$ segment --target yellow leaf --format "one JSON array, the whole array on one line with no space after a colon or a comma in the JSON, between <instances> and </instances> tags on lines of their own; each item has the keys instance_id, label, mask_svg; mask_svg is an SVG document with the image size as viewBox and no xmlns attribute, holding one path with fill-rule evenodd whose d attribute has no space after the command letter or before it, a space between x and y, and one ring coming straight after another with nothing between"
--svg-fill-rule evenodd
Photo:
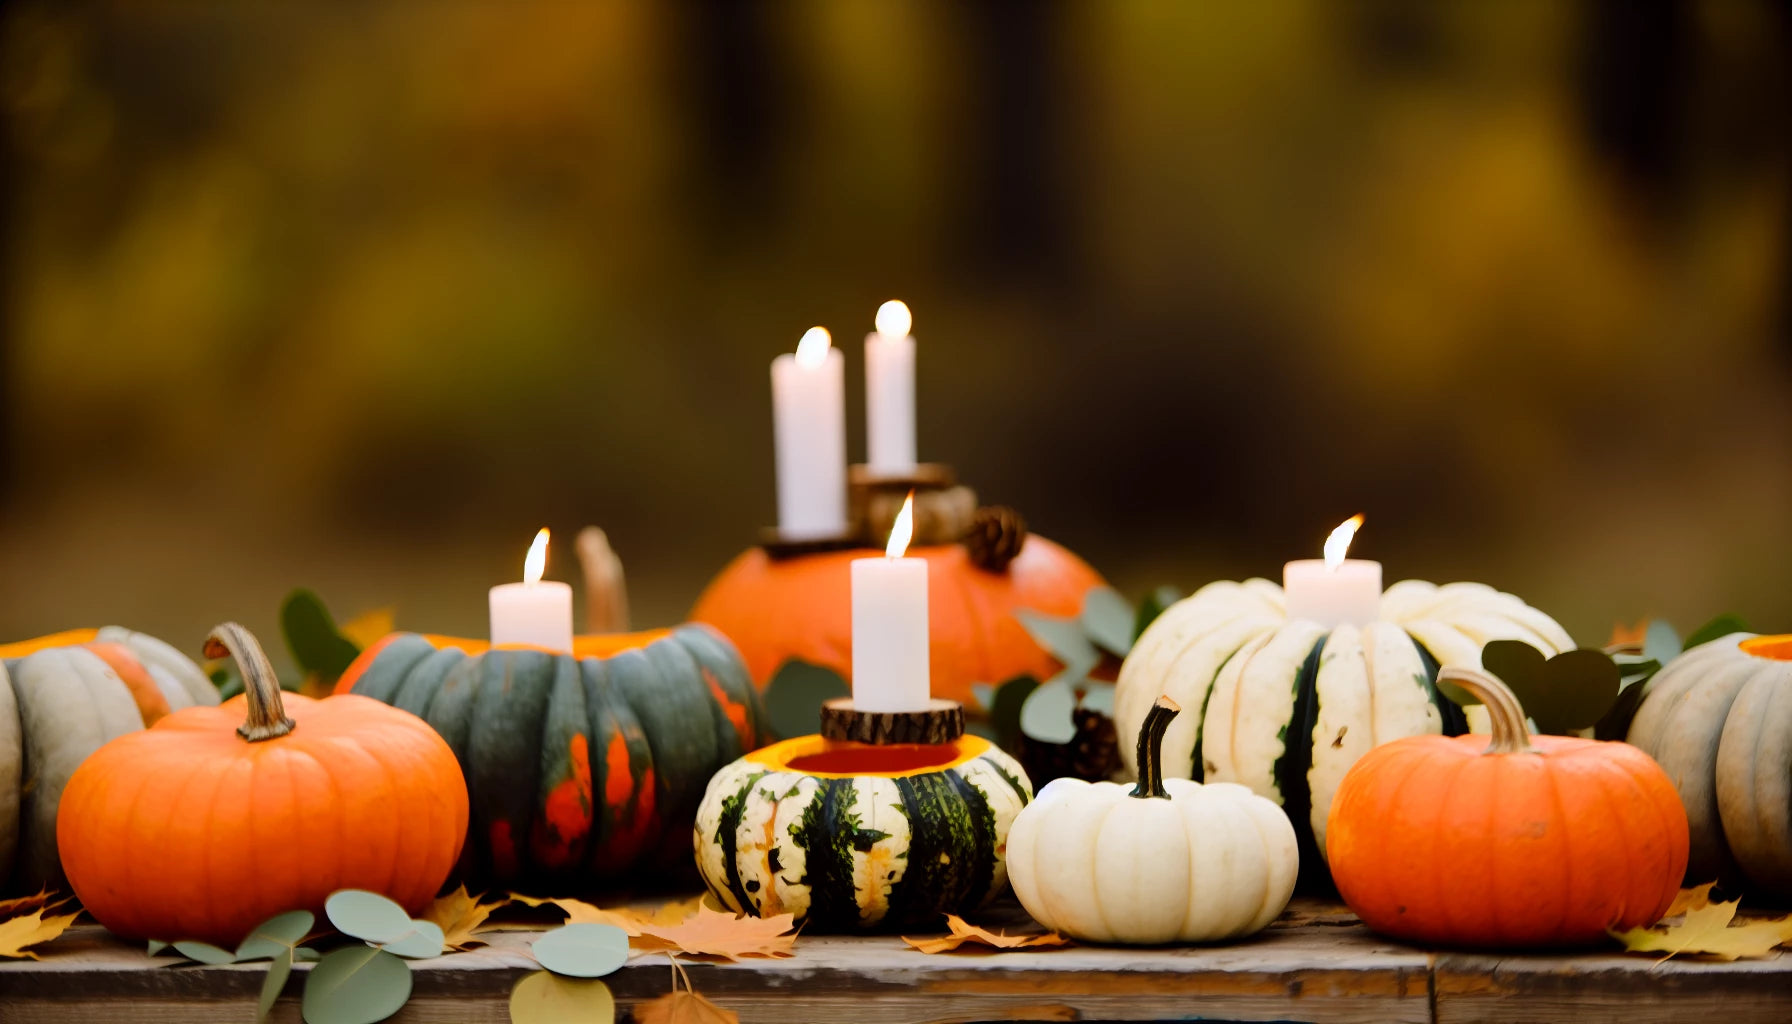
<instances>
[{"instance_id":1,"label":"yellow leaf","mask_svg":"<svg viewBox=\"0 0 1792 1024\"><path fill-rule=\"evenodd\" d=\"M612 925L623 929L631 937L639 934L639 923L642 919L638 913L629 910L617 911L607 911L580 900L568 898L554 899L530 897L511 892L509 900L530 907L552 905L567 914L566 923L594 923Z\"/></svg>"},{"instance_id":2,"label":"yellow leaf","mask_svg":"<svg viewBox=\"0 0 1792 1024\"><path fill-rule=\"evenodd\" d=\"M41 907L31 913L15 917L0 923L0 957L39 959L37 953L26 948L47 942L60 936L80 914L79 910L66 915L45 916L46 908Z\"/></svg>"},{"instance_id":3,"label":"yellow leaf","mask_svg":"<svg viewBox=\"0 0 1792 1024\"><path fill-rule=\"evenodd\" d=\"M66 898L52 902L50 891L46 888L35 894L6 900L0 900L0 920L35 909L52 907L66 901Z\"/></svg>"},{"instance_id":4,"label":"yellow leaf","mask_svg":"<svg viewBox=\"0 0 1792 1024\"><path fill-rule=\"evenodd\" d=\"M675 991L638 1004L633 1009L633 1019L639 1024L739 1024L738 1014L718 1006L703 996L693 991Z\"/></svg>"},{"instance_id":5,"label":"yellow leaf","mask_svg":"<svg viewBox=\"0 0 1792 1024\"><path fill-rule=\"evenodd\" d=\"M509 1004L510 1020L515 1024L607 1024L614 1020L614 1003L612 993L601 980L562 977L545 970L525 975L513 988Z\"/></svg>"},{"instance_id":6,"label":"yellow leaf","mask_svg":"<svg viewBox=\"0 0 1792 1024\"><path fill-rule=\"evenodd\" d=\"M1736 927L1730 927L1737 908L1737 901L1688 908L1680 922L1610 933L1632 952L1662 953L1664 959L1680 954L1709 956L1724 960L1764 956L1778 945L1792 941L1792 916L1770 920L1755 921Z\"/></svg>"},{"instance_id":7,"label":"yellow leaf","mask_svg":"<svg viewBox=\"0 0 1792 1024\"><path fill-rule=\"evenodd\" d=\"M506 905L511 901L503 898L487 903L480 902L482 896L470 896L462 884L454 892L436 899L424 912L423 917L441 927L446 945L454 950L464 950L475 944L486 944L476 934L492 912Z\"/></svg>"},{"instance_id":8,"label":"yellow leaf","mask_svg":"<svg viewBox=\"0 0 1792 1024\"><path fill-rule=\"evenodd\" d=\"M391 607L384 607L360 614L338 626L338 632L363 650L393 631L395 620L395 609Z\"/></svg>"},{"instance_id":9,"label":"yellow leaf","mask_svg":"<svg viewBox=\"0 0 1792 1024\"><path fill-rule=\"evenodd\" d=\"M1716 882L1710 882L1693 888L1680 890L1666 911L1662 915L1663 919L1681 916L1690 910L1701 908L1710 905L1710 894Z\"/></svg>"},{"instance_id":10,"label":"yellow leaf","mask_svg":"<svg viewBox=\"0 0 1792 1024\"><path fill-rule=\"evenodd\" d=\"M788 913L768 918L742 917L714 910L700 902L695 913L677 924L662 924L643 917L634 923L638 930L631 944L635 949L649 952L680 950L688 954L738 960L750 957L788 957L797 938L793 930L794 915Z\"/></svg>"},{"instance_id":11,"label":"yellow leaf","mask_svg":"<svg viewBox=\"0 0 1792 1024\"><path fill-rule=\"evenodd\" d=\"M950 935L921 939L904 937L903 941L921 952L932 954L954 951L967 943L998 949L1058 947L1070 944L1070 940L1054 932L1023 935L1011 935L991 932L968 923L956 915L948 915L947 919Z\"/></svg>"}]
</instances>

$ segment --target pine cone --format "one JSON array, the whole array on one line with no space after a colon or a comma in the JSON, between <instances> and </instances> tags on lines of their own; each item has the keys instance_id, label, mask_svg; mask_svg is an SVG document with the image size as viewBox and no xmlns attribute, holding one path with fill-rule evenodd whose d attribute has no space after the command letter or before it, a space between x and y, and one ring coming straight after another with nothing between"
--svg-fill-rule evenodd
<instances>
[{"instance_id":1,"label":"pine cone","mask_svg":"<svg viewBox=\"0 0 1792 1024\"><path fill-rule=\"evenodd\" d=\"M1025 520L1014 509L1004 506L987 506L977 509L963 540L971 560L977 566L991 572L1003 572L1022 549L1027 533Z\"/></svg>"}]
</instances>

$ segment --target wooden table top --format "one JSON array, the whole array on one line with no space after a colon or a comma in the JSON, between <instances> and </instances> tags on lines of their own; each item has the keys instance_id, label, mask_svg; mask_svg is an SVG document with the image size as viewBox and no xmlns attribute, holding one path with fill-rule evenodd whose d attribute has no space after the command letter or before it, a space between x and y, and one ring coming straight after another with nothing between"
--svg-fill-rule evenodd
<instances>
[{"instance_id":1,"label":"wooden table top","mask_svg":"<svg viewBox=\"0 0 1792 1024\"><path fill-rule=\"evenodd\" d=\"M1228 946L1143 949L1086 947L1033 951L924 955L893 937L803 936L793 958L720 965L682 960L696 989L751 1024L755 1022L924 1022L1200 1019L1243 1021L1408 1022L1685 1022L1721 1015L1721 1024L1792 1023L1792 955L1728 963L1676 959L1664 962L1611 951L1568 955L1429 952L1382 941L1335 904L1298 899L1276 924L1256 938ZM44 960L0 961L0 1023L249 1021L267 964L175 967L86 924L41 948ZM490 946L413 964L413 997L394 1022L506 1022L508 994L518 979L538 968L527 949L534 931L499 931L484 935ZM623 1019L632 1003L668 992L672 977L664 954L639 954L608 979ZM272 1018L298 1023L300 977L292 978ZM978 919L997 927L1025 919L1011 902Z\"/></svg>"}]
</instances>

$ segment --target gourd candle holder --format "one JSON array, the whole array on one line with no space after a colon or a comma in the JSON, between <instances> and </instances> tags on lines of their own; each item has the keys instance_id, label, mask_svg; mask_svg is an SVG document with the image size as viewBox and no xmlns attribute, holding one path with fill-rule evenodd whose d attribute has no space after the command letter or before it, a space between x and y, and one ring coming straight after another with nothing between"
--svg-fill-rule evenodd
<instances>
[{"instance_id":1,"label":"gourd candle holder","mask_svg":"<svg viewBox=\"0 0 1792 1024\"><path fill-rule=\"evenodd\" d=\"M945 913L967 914L998 896L1007 886L1005 850L1010 827L1033 793L1022 766L987 740L962 732L962 706L939 699L925 712L885 714L858 711L845 699L832 702L823 710L824 733L787 740L746 755L715 774L699 807L693 838L697 867L715 898L733 911L766 917L790 912L810 930L849 932L911 928L934 923ZM903 742L903 736L952 734L944 743ZM871 743L843 737L869 735Z\"/></svg>"},{"instance_id":2,"label":"gourd candle holder","mask_svg":"<svg viewBox=\"0 0 1792 1024\"><path fill-rule=\"evenodd\" d=\"M664 853L679 847L712 772L763 742L761 706L743 662L728 640L706 625L688 624L674 628L605 636L578 636L570 654L407 632L390 635L367 648L339 679L336 692L366 695L419 715L448 741L464 771L471 804L469 835L457 874L474 884L496 884L533 891L592 890L631 868L683 862Z\"/></svg>"},{"instance_id":3,"label":"gourd candle holder","mask_svg":"<svg viewBox=\"0 0 1792 1024\"><path fill-rule=\"evenodd\" d=\"M698 599L690 618L713 625L734 641L761 689L789 663L802 662L851 680L850 562L882 552L893 516L910 491L914 491L914 536L908 555L928 561L932 683L935 694L974 707L973 685L1025 676L1048 680L1062 667L1028 633L1012 613L1023 608L1056 618L1077 616L1088 591L1107 584L1087 563L1061 546L1028 531L1024 520L1010 508L977 506L975 491L959 482L949 466L925 463L903 476L877 475L864 466L851 466L850 537L788 543L771 531L722 569Z\"/></svg>"},{"instance_id":4,"label":"gourd candle holder","mask_svg":"<svg viewBox=\"0 0 1792 1024\"><path fill-rule=\"evenodd\" d=\"M1332 628L1288 616L1283 588L1265 579L1212 583L1165 610L1139 638L1123 665L1116 687L1114 719L1121 736L1137 734L1157 697L1165 694L1188 711L1170 723L1162 744L1164 777L1240 783L1284 807L1300 841L1303 876L1323 880L1327 817L1339 779L1372 746L1412 734L1462 734L1487 719L1478 706L1472 718L1438 691L1435 682L1440 662L1479 666L1481 649L1490 639L1521 639L1549 656L1574 647L1572 639L1554 620L1516 597L1479 584L1400 581L1382 593L1378 622ZM1128 772L1137 773L1133 750L1122 748Z\"/></svg>"}]
</instances>

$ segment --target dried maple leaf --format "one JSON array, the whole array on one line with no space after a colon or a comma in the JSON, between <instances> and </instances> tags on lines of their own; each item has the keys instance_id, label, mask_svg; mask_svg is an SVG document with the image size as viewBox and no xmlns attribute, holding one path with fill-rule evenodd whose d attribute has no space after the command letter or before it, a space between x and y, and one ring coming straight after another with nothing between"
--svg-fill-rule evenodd
<instances>
[{"instance_id":1,"label":"dried maple leaf","mask_svg":"<svg viewBox=\"0 0 1792 1024\"><path fill-rule=\"evenodd\" d=\"M1792 941L1792 917L1755 921L1731 928L1738 904L1732 901L1689 907L1680 922L1609 933L1632 952L1662 953L1664 960L1676 955L1702 955L1724 960L1764 956L1778 945Z\"/></svg>"},{"instance_id":2,"label":"dried maple leaf","mask_svg":"<svg viewBox=\"0 0 1792 1024\"><path fill-rule=\"evenodd\" d=\"M739 1024L739 1015L721 1007L694 991L674 991L638 1004L632 1010L633 1019L639 1024Z\"/></svg>"},{"instance_id":3,"label":"dried maple leaf","mask_svg":"<svg viewBox=\"0 0 1792 1024\"><path fill-rule=\"evenodd\" d=\"M0 957L38 959L38 954L26 947L38 945L57 938L69 927L80 914L80 910L64 915L45 916L47 908L41 907L31 913L17 916L0 923Z\"/></svg>"},{"instance_id":4,"label":"dried maple leaf","mask_svg":"<svg viewBox=\"0 0 1792 1024\"><path fill-rule=\"evenodd\" d=\"M1693 888L1680 890L1662 916L1663 920L1684 915L1689 911L1710 905L1710 894L1716 882L1711 882Z\"/></svg>"},{"instance_id":5,"label":"dried maple leaf","mask_svg":"<svg viewBox=\"0 0 1792 1024\"><path fill-rule=\"evenodd\" d=\"M464 950L475 944L485 944L486 940L477 937L477 933L491 913L507 905L511 900L503 898L490 902L481 902L482 895L470 896L464 885L460 885L454 892L436 899L423 913L422 918L438 925L443 931L445 944L451 949Z\"/></svg>"},{"instance_id":6,"label":"dried maple leaf","mask_svg":"<svg viewBox=\"0 0 1792 1024\"><path fill-rule=\"evenodd\" d=\"M609 924L623 929L631 938L641 935L644 928L673 926L685 922L703 908L715 909L705 895L666 904L651 910L629 908L606 910L576 899L545 899L522 896L514 893L509 897L514 901L532 907L547 905L555 906L567 914L567 923L594 923Z\"/></svg>"},{"instance_id":7,"label":"dried maple leaf","mask_svg":"<svg viewBox=\"0 0 1792 1024\"><path fill-rule=\"evenodd\" d=\"M797 938L793 930L794 915L788 913L768 918L740 917L711 909L707 904L699 903L695 913L676 924L662 924L643 918L635 922L636 932L631 944L635 949L648 952L680 950L688 954L738 960L751 957L775 958L793 956L791 950Z\"/></svg>"},{"instance_id":8,"label":"dried maple leaf","mask_svg":"<svg viewBox=\"0 0 1792 1024\"><path fill-rule=\"evenodd\" d=\"M66 901L66 898L52 902L50 891L46 888L35 894L6 900L0 900L0 919L7 918L36 909L52 907Z\"/></svg>"},{"instance_id":9,"label":"dried maple leaf","mask_svg":"<svg viewBox=\"0 0 1792 1024\"><path fill-rule=\"evenodd\" d=\"M994 932L969 924L956 915L948 915L947 919L950 935L921 939L904 937L903 942L924 953L933 954L953 951L968 943L1004 950L1012 949L1058 947L1070 944L1070 940L1054 932L1024 935L1010 935Z\"/></svg>"},{"instance_id":10,"label":"dried maple leaf","mask_svg":"<svg viewBox=\"0 0 1792 1024\"><path fill-rule=\"evenodd\" d=\"M1614 623L1610 636L1607 642L1607 648L1640 647L1646 641L1650 620L1646 618L1632 625L1621 623Z\"/></svg>"}]
</instances>

